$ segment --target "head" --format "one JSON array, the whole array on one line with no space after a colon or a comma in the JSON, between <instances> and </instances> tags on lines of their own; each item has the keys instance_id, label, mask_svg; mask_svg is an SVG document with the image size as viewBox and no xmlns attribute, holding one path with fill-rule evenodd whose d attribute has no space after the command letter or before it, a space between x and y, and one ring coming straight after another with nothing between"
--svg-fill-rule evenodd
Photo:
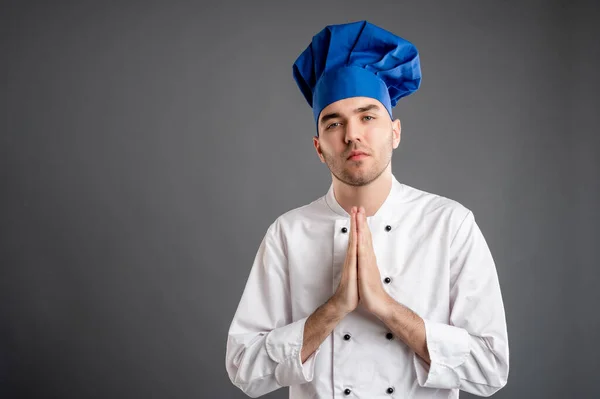
<instances>
[{"instance_id":1,"label":"head","mask_svg":"<svg viewBox=\"0 0 600 399\"><path fill-rule=\"evenodd\" d=\"M293 64L293 76L301 92L312 109L318 135L312 139L320 161L326 164L332 173L332 177L352 186L368 185L384 173L391 173L392 152L400 144L400 121L392 118L392 109L400 98L410 95L419 88L421 80L420 60L416 47L410 42L366 21L360 21L343 24L328 25L313 37L311 42ZM352 158L352 151L363 152L365 156Z\"/></svg>"},{"instance_id":2,"label":"head","mask_svg":"<svg viewBox=\"0 0 600 399\"><path fill-rule=\"evenodd\" d=\"M378 99L367 97L351 97L336 101L326 106L319 114L317 124L318 136L313 137L313 144L321 162L326 164L334 177L348 185L357 186L367 185L384 173L390 164L393 150L397 148L401 139L401 125L399 119L392 120L388 111ZM360 152L364 155L352 157L355 152Z\"/></svg>"}]
</instances>

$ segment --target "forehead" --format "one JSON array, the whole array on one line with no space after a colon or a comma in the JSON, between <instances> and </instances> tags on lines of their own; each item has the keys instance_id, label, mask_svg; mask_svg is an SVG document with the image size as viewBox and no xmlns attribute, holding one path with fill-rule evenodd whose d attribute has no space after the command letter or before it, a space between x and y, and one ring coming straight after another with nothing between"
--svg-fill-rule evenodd
<instances>
[{"instance_id":1,"label":"forehead","mask_svg":"<svg viewBox=\"0 0 600 399\"><path fill-rule=\"evenodd\" d=\"M320 117L324 115L332 113L336 113L346 115L352 114L356 109L368 106L369 105L377 105L379 108L379 112L385 111L385 107L379 100L369 97L351 97L334 102L325 107L321 112ZM377 109L372 111L377 112Z\"/></svg>"}]
</instances>

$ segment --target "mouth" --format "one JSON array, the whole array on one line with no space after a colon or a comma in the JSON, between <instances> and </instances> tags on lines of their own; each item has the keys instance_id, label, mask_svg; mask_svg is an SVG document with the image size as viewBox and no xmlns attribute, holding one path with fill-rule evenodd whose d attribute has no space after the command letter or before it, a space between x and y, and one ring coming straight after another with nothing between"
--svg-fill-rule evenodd
<instances>
[{"instance_id":1,"label":"mouth","mask_svg":"<svg viewBox=\"0 0 600 399\"><path fill-rule=\"evenodd\" d=\"M369 155L365 153L361 152L352 152L348 158L346 159L351 160L359 160L368 157Z\"/></svg>"}]
</instances>

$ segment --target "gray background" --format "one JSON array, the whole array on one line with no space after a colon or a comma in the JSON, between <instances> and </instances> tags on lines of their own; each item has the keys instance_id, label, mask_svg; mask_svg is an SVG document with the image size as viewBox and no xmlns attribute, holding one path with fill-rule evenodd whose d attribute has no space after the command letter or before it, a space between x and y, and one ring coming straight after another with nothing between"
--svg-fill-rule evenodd
<instances>
[{"instance_id":1,"label":"gray background","mask_svg":"<svg viewBox=\"0 0 600 399\"><path fill-rule=\"evenodd\" d=\"M506 307L511 355L509 383L495 398L598 398L600 311L598 254L600 188L599 125L600 8L591 1L453 1L421 2L321 1L292 2L212 2L113 2L3 3L0 13L2 90L0 152L1 205L0 213L0 398L245 398L227 379L224 356L227 332L259 244L269 224L281 214L325 194L331 177L312 149L313 115L293 82L291 65L316 32L328 24L366 19L412 41L420 50L423 75L422 89L401 101L394 111L403 123L402 142L393 159L393 173L401 182L457 200L473 210L495 257ZM266 396L285 399L287 388Z\"/></svg>"}]
</instances>

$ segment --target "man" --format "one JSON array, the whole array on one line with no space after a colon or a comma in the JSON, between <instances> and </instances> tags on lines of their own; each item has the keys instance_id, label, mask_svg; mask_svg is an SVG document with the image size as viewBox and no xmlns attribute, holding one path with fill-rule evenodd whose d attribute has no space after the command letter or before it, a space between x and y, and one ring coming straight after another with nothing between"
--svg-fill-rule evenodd
<instances>
[{"instance_id":1,"label":"man","mask_svg":"<svg viewBox=\"0 0 600 399\"><path fill-rule=\"evenodd\" d=\"M269 227L259 249L227 337L226 367L232 383L253 398L288 385L291 398L457 398L461 390L485 397L505 386L510 365L504 309L496 270L490 251L471 211L455 201L399 183L391 171L392 151L400 145L401 121L392 117L391 109L400 98L418 90L421 78L419 58L413 44L365 21L328 27L319 32L294 64L294 78L313 111L318 132L313 141L319 159L329 167L333 182L327 194L314 202L281 215Z\"/></svg>"}]
</instances>

